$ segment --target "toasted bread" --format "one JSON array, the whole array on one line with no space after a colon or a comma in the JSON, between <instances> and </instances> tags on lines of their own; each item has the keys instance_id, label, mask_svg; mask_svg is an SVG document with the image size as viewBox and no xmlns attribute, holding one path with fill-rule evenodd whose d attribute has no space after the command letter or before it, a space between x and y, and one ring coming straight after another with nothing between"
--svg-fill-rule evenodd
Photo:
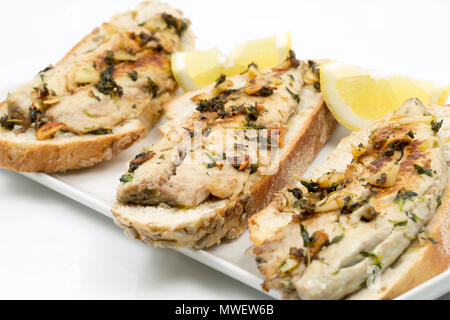
<instances>
[{"instance_id":1,"label":"toasted bread","mask_svg":"<svg viewBox=\"0 0 450 320\"><path fill-rule=\"evenodd\" d=\"M301 71L309 65L302 62L300 67L291 67L289 76L285 71L264 70L262 77L278 76L281 80L273 94L266 98L251 96L245 96L243 87L253 83L248 74L237 76L227 80L233 84L233 88L240 88L230 99L239 105L243 98L266 108L252 126L260 126L266 119L265 115L273 111L278 115L277 107L285 108L290 110L283 125L287 131L284 136L284 143L279 149L279 157L276 163L271 163L277 170L267 175L262 174L262 170L269 169L261 166L255 170L241 163L233 169L230 164L213 164L205 174L201 167L199 174L189 174L191 181L187 180L181 187L185 190L172 194L163 194L165 186L170 186L171 176L157 178L157 182L164 181L160 186L155 185L154 190L137 190L142 186L155 183L144 179L151 175L162 170L151 170L151 165L161 165L162 156L158 150L164 149L164 142L157 143L152 149L155 157L133 173L130 166L129 172L135 175L135 181L121 184L118 194L118 201L112 209L116 224L123 229L130 238L140 240L152 246L173 248L190 247L197 249L204 249L221 243L222 239L235 239L247 229L247 218L270 202L274 193L293 180L290 171L304 171L338 125L325 105L320 93L312 84L308 85L303 82ZM209 95L217 89L212 85L204 89L186 94L169 103L167 115L172 120L160 129L165 140L175 131L187 127L187 123L194 118L202 119L201 105L193 102L196 98ZM178 196L185 192L197 189L204 196L203 192L207 189L215 196L207 196L196 203L198 194L182 198ZM236 181L225 176L221 179L220 173L229 173L233 178L243 176L246 187L239 188ZM156 199L145 199L145 195L157 197L159 203L147 204L143 201ZM233 107L226 103L222 111L226 123L228 110ZM206 185L203 177L208 178L209 173L219 175ZM288 78L292 78L291 90L284 89ZM223 187L218 191L235 193L225 196L217 192L218 187ZM134 193L144 197L132 202ZM284 103L274 103L280 98ZM210 117L211 112L203 117ZM179 169L174 168L178 175ZM270 128L270 123L265 125Z\"/></svg>"},{"instance_id":2,"label":"toasted bread","mask_svg":"<svg viewBox=\"0 0 450 320\"><path fill-rule=\"evenodd\" d=\"M79 43L58 63L43 70L31 81L9 95L6 101L0 104L0 167L20 172L56 172L92 166L126 149L146 134L149 128L155 124L163 113L163 105L175 95L177 85L171 73L170 62L170 52L193 48L194 39L187 20L182 20L182 12L156 1L141 2L134 11L117 15L87 36Z\"/></svg>"},{"instance_id":3,"label":"toasted bread","mask_svg":"<svg viewBox=\"0 0 450 320\"><path fill-rule=\"evenodd\" d=\"M448 269L450 262L449 248L450 240L449 228L450 214L447 167L450 162L448 140L450 133L450 108L433 106L425 109L432 115L422 118L425 129L416 130L430 130L433 141L430 119L437 125L442 118L444 122L439 132L440 142L429 160L424 160L426 151L415 154L409 153L408 158L399 161L403 170L393 186L384 189L379 187L377 192L382 191L375 200L368 198L366 205L376 208L379 216L364 216L364 222L353 221L353 227L348 228L346 221L359 212L356 205L354 213L347 212L352 203L352 193L348 193L347 207L333 209L341 221L335 222L332 211L312 214L309 218L292 209L280 210L280 206L287 201L286 195L298 188L296 195L303 199L299 190L306 192L300 185L286 188L268 207L251 218L249 224L251 238L255 245L254 251L257 256L258 268L266 276L265 288L283 291L285 299L392 299ZM342 172L359 161L357 156L366 156L358 151L369 140L378 137L375 129L387 125L383 120L342 140L326 162L315 169L311 180L324 183L323 177ZM418 194L409 194L430 203L429 207L408 210L408 214L400 213L414 202L406 199L406 205L397 212L397 207L403 204L396 191L405 193L407 189L416 190ZM314 256L309 255L312 250L302 237L308 230L312 233L317 229L319 235L332 234L328 242L323 242L318 252L314 249ZM381 232L391 222L393 232L371 242L370 234L373 227ZM392 193L391 202L395 197L398 201L393 205L379 206L385 192ZM420 160L433 165L437 171L420 172ZM421 197L419 189L433 182L423 179L435 179L434 185L426 195ZM367 273L366 266L370 267L379 266L378 274L372 277ZM338 196L352 189L338 187L338 191L328 197ZM375 280L379 287L362 288L367 284L367 279ZM402 124L397 124L395 117L389 130L400 130ZM413 128L406 137L421 139ZM406 105L396 118L401 123L403 113L409 111ZM366 177L359 181L378 184L385 181L374 181ZM340 264L329 275L327 270L334 267L337 260ZM292 263L278 267L292 257ZM355 250L356 255L352 261L349 255ZM414 107L417 101L410 101L409 105ZM329 201L317 203L318 208ZM410 173L406 174L407 168L414 168ZM358 271L364 279L359 282ZM339 255L331 254L338 249ZM359 228L364 232L357 235ZM402 184L406 189L399 190ZM410 230L416 226L415 233ZM412 183L408 189L408 181ZM312 242L316 242L314 234Z\"/></svg>"}]
</instances>

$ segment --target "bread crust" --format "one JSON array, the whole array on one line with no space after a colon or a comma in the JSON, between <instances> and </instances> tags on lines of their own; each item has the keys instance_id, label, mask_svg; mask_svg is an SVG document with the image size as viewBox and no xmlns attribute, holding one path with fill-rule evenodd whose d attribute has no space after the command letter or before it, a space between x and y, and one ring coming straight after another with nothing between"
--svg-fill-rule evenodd
<instances>
[{"instance_id":1,"label":"bread crust","mask_svg":"<svg viewBox=\"0 0 450 320\"><path fill-rule=\"evenodd\" d=\"M281 160L278 172L274 175L266 176L255 188L252 193L254 196L247 202L245 207L250 216L264 209L274 198L276 192L280 191L283 187L296 181L291 172L303 174L308 168L332 133L336 130L338 124L322 99L309 118L302 131L298 132L295 142L285 157Z\"/></svg>"},{"instance_id":2,"label":"bread crust","mask_svg":"<svg viewBox=\"0 0 450 320\"><path fill-rule=\"evenodd\" d=\"M71 169L78 169L92 166L102 161L109 160L115 155L125 150L134 143L142 138L147 132L146 128L142 126L127 132L96 137L84 140L72 140L61 143L40 143L16 142L4 139L0 139L0 167L10 170L21 172L42 172L51 173L65 171Z\"/></svg>"}]
</instances>

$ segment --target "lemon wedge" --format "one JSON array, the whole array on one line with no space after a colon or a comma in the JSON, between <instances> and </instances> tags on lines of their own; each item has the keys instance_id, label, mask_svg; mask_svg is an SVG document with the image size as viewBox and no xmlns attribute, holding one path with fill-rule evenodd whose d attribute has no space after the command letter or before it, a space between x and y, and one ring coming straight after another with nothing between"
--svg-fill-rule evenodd
<instances>
[{"instance_id":1,"label":"lemon wedge","mask_svg":"<svg viewBox=\"0 0 450 320\"><path fill-rule=\"evenodd\" d=\"M173 75L184 91L190 91L202 88L217 80L221 75L232 76L245 72L248 68L249 64L256 63L260 69L264 69L278 65L286 59L292 46L292 41L290 33L287 33L277 36L251 41L236 47L232 53L227 57L218 50L214 49L206 51L195 51L179 52L172 54L171 61Z\"/></svg>"},{"instance_id":2,"label":"lemon wedge","mask_svg":"<svg viewBox=\"0 0 450 320\"><path fill-rule=\"evenodd\" d=\"M184 91L192 91L205 86L215 81L220 75L225 73L225 68L226 60L220 51L216 49L205 51L198 51L178 52L171 55L171 62L173 75Z\"/></svg>"},{"instance_id":3,"label":"lemon wedge","mask_svg":"<svg viewBox=\"0 0 450 320\"><path fill-rule=\"evenodd\" d=\"M358 130L369 125L374 121L382 118L402 105L404 101L410 98L418 98L425 104L444 104L447 100L450 93L450 86L403 76L391 75L383 75L373 71L347 65L337 62L330 62L321 66L320 70L321 80L321 89L326 103L338 121L350 130Z\"/></svg>"},{"instance_id":4,"label":"lemon wedge","mask_svg":"<svg viewBox=\"0 0 450 320\"><path fill-rule=\"evenodd\" d=\"M228 59L228 66L226 74L228 76L233 76L245 72L247 69L249 64L256 63L261 70L278 65L286 59L292 47L292 38L289 32L277 36L256 40L250 41L244 44L237 46Z\"/></svg>"}]
</instances>

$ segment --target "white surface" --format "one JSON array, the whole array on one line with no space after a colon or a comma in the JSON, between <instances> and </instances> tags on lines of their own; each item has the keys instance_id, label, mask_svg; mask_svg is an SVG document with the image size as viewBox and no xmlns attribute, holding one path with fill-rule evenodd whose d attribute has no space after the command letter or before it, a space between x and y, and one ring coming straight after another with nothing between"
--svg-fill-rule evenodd
<instances>
[{"instance_id":1,"label":"white surface","mask_svg":"<svg viewBox=\"0 0 450 320\"><path fill-rule=\"evenodd\" d=\"M0 235L0 252L3 258L0 267L0 298L133 298L252 299L266 296L171 250L156 250L126 239L111 221L80 205L16 174L0 171L0 218L4 227ZM353 1L277 1L275 8L272 1L198 1L167 1L183 10L194 23L199 48L205 49L215 46L225 50L247 39L274 34L289 30L293 33L294 47L300 57L326 57L387 71L444 81L449 80L448 43L443 37L449 30L450 2L386 1L367 2ZM12 2L0 1L0 87L31 77L50 63L54 63L86 33L113 14L124 10L138 1L32 1L16 0ZM103 200L111 197L111 191L96 188ZM437 296L429 291L421 297L428 298ZM115 185L117 177L111 178L111 185Z\"/></svg>"}]
</instances>

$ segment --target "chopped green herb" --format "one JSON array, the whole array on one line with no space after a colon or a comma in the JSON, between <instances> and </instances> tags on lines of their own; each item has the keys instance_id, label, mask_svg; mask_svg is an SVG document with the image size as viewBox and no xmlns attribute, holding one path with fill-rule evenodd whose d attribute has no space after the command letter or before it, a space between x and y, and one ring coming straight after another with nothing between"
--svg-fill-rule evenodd
<instances>
[{"instance_id":1,"label":"chopped green herb","mask_svg":"<svg viewBox=\"0 0 450 320\"><path fill-rule=\"evenodd\" d=\"M138 26L141 27L145 26L147 23L146 21L139 23Z\"/></svg>"},{"instance_id":2,"label":"chopped green herb","mask_svg":"<svg viewBox=\"0 0 450 320\"><path fill-rule=\"evenodd\" d=\"M372 265L379 266L377 267L381 268L381 260L376 254L369 252L361 251L363 252L360 252L361 255L367 258L371 258L372 260Z\"/></svg>"},{"instance_id":3,"label":"chopped green herb","mask_svg":"<svg viewBox=\"0 0 450 320\"><path fill-rule=\"evenodd\" d=\"M122 175L120 179L120 182L124 183L128 183L132 181L133 181L134 177L133 175L129 174L124 174L126 175Z\"/></svg>"},{"instance_id":4,"label":"chopped green herb","mask_svg":"<svg viewBox=\"0 0 450 320\"><path fill-rule=\"evenodd\" d=\"M138 72L136 71L131 71L133 72L128 72L128 75L132 81L135 81L133 82L137 81L138 77Z\"/></svg>"},{"instance_id":5,"label":"chopped green herb","mask_svg":"<svg viewBox=\"0 0 450 320\"><path fill-rule=\"evenodd\" d=\"M250 173L251 175L256 173L258 171L259 167L259 165L257 164L253 164L251 165L251 169Z\"/></svg>"},{"instance_id":6,"label":"chopped green herb","mask_svg":"<svg viewBox=\"0 0 450 320\"><path fill-rule=\"evenodd\" d=\"M321 191L320 185L312 181L311 182L305 181L301 181L301 184L305 187L307 188L308 192L313 193L315 193Z\"/></svg>"},{"instance_id":7,"label":"chopped green herb","mask_svg":"<svg viewBox=\"0 0 450 320\"><path fill-rule=\"evenodd\" d=\"M414 222L422 221L422 219L417 216L414 212L406 212L406 214L408 217L409 218Z\"/></svg>"},{"instance_id":8,"label":"chopped green herb","mask_svg":"<svg viewBox=\"0 0 450 320\"><path fill-rule=\"evenodd\" d=\"M260 264L268 262L264 259L260 257L257 257L256 260L257 264Z\"/></svg>"},{"instance_id":9,"label":"chopped green herb","mask_svg":"<svg viewBox=\"0 0 450 320\"><path fill-rule=\"evenodd\" d=\"M90 131L87 133L94 135L105 135L113 133L111 129L99 128L98 129Z\"/></svg>"},{"instance_id":10,"label":"chopped green herb","mask_svg":"<svg viewBox=\"0 0 450 320\"><path fill-rule=\"evenodd\" d=\"M303 198L303 193L301 189L297 188L292 188L294 189L288 189L288 192L292 193L295 198L299 200Z\"/></svg>"},{"instance_id":11,"label":"chopped green herb","mask_svg":"<svg viewBox=\"0 0 450 320\"><path fill-rule=\"evenodd\" d=\"M419 175L425 174L426 175L432 177L432 170L430 169L425 169L422 167L416 164L415 163L414 167Z\"/></svg>"},{"instance_id":12,"label":"chopped green herb","mask_svg":"<svg viewBox=\"0 0 450 320\"><path fill-rule=\"evenodd\" d=\"M156 97L158 93L159 85L153 81L150 77L147 77L147 85L143 87L146 89L148 89L149 93L153 96L154 99Z\"/></svg>"},{"instance_id":13,"label":"chopped green herb","mask_svg":"<svg viewBox=\"0 0 450 320\"><path fill-rule=\"evenodd\" d=\"M245 124L241 127L236 128L236 129L241 130L259 130L268 129L264 126L257 125L253 123L243 123Z\"/></svg>"},{"instance_id":14,"label":"chopped green herb","mask_svg":"<svg viewBox=\"0 0 450 320\"><path fill-rule=\"evenodd\" d=\"M403 209L403 207L407 199L411 200L414 196L415 197L419 195L415 192L408 190L399 190L395 199L394 200L395 203L399 204L399 205L402 211Z\"/></svg>"},{"instance_id":15,"label":"chopped green herb","mask_svg":"<svg viewBox=\"0 0 450 320\"><path fill-rule=\"evenodd\" d=\"M31 123L35 123L38 119L38 118L42 113L34 107L30 107L29 110L30 119Z\"/></svg>"},{"instance_id":16,"label":"chopped green herb","mask_svg":"<svg viewBox=\"0 0 450 320\"><path fill-rule=\"evenodd\" d=\"M431 123L432 129L435 133L438 133L440 130L443 124L443 120L442 120L439 122L437 122L433 120Z\"/></svg>"},{"instance_id":17,"label":"chopped green herb","mask_svg":"<svg viewBox=\"0 0 450 320\"><path fill-rule=\"evenodd\" d=\"M53 65L49 65L49 66L39 72L38 74L44 73L55 68L54 67Z\"/></svg>"},{"instance_id":18,"label":"chopped green herb","mask_svg":"<svg viewBox=\"0 0 450 320\"><path fill-rule=\"evenodd\" d=\"M243 75L249 72L250 68L254 67L255 69L259 69L258 65L255 63L253 62L249 64L247 70L241 73L241 75Z\"/></svg>"},{"instance_id":19,"label":"chopped green herb","mask_svg":"<svg viewBox=\"0 0 450 320\"><path fill-rule=\"evenodd\" d=\"M93 118L96 116L92 114L86 109L83 110L83 111L88 117Z\"/></svg>"},{"instance_id":20,"label":"chopped green herb","mask_svg":"<svg viewBox=\"0 0 450 320\"><path fill-rule=\"evenodd\" d=\"M406 226L408 222L407 220L402 221L398 221L390 220L388 221L394 225L394 227L402 226Z\"/></svg>"},{"instance_id":21,"label":"chopped green herb","mask_svg":"<svg viewBox=\"0 0 450 320\"><path fill-rule=\"evenodd\" d=\"M334 237L330 243L330 245L336 244L342 241L345 235L346 234L341 234L343 235L336 236L335 239Z\"/></svg>"},{"instance_id":22,"label":"chopped green herb","mask_svg":"<svg viewBox=\"0 0 450 320\"><path fill-rule=\"evenodd\" d=\"M207 168L209 169L213 169L211 168L217 167L217 165L216 161L209 153L205 153L206 155L210 160L211 161L207 164Z\"/></svg>"},{"instance_id":23,"label":"chopped green herb","mask_svg":"<svg viewBox=\"0 0 450 320\"><path fill-rule=\"evenodd\" d=\"M301 232L301 234L304 244L305 247L309 246L310 243L310 241L311 243L309 234L305 228L302 224L300 224Z\"/></svg>"},{"instance_id":24,"label":"chopped green herb","mask_svg":"<svg viewBox=\"0 0 450 320\"><path fill-rule=\"evenodd\" d=\"M105 64L109 66L113 66L116 62L114 58L114 52L112 50L108 50L107 52L106 50L106 55L104 59Z\"/></svg>"},{"instance_id":25,"label":"chopped green herb","mask_svg":"<svg viewBox=\"0 0 450 320\"><path fill-rule=\"evenodd\" d=\"M411 137L413 140L415 137L415 135L413 131L411 129L407 134L407 136Z\"/></svg>"},{"instance_id":26,"label":"chopped green herb","mask_svg":"<svg viewBox=\"0 0 450 320\"><path fill-rule=\"evenodd\" d=\"M300 96L297 94L293 93L295 92L292 92L287 86L286 89L291 96L292 99L298 103L300 103Z\"/></svg>"},{"instance_id":27,"label":"chopped green herb","mask_svg":"<svg viewBox=\"0 0 450 320\"><path fill-rule=\"evenodd\" d=\"M441 200L441 196L440 194L437 198L437 205L438 203L437 208L439 208L442 204Z\"/></svg>"},{"instance_id":28,"label":"chopped green herb","mask_svg":"<svg viewBox=\"0 0 450 320\"><path fill-rule=\"evenodd\" d=\"M431 237L427 237L427 241L428 240L432 242L432 244L437 245L438 243L435 239Z\"/></svg>"},{"instance_id":29,"label":"chopped green herb","mask_svg":"<svg viewBox=\"0 0 450 320\"><path fill-rule=\"evenodd\" d=\"M98 83L94 85L97 90L106 95L110 95L114 97L121 97L123 94L123 90L115 81L113 77L114 70L114 66L108 66L101 74L101 81Z\"/></svg>"},{"instance_id":30,"label":"chopped green herb","mask_svg":"<svg viewBox=\"0 0 450 320\"><path fill-rule=\"evenodd\" d=\"M219 78L216 81L215 87L217 88L219 85L226 81L226 75L222 74L221 74Z\"/></svg>"},{"instance_id":31,"label":"chopped green herb","mask_svg":"<svg viewBox=\"0 0 450 320\"><path fill-rule=\"evenodd\" d=\"M15 122L11 121L10 117L7 115L5 115L0 118L0 126L8 130L13 130L15 126Z\"/></svg>"},{"instance_id":32,"label":"chopped green herb","mask_svg":"<svg viewBox=\"0 0 450 320\"><path fill-rule=\"evenodd\" d=\"M268 87L265 86L261 88L256 94L258 96L263 97L267 97L272 95L274 91L274 90Z\"/></svg>"},{"instance_id":33,"label":"chopped green herb","mask_svg":"<svg viewBox=\"0 0 450 320\"><path fill-rule=\"evenodd\" d=\"M169 14L163 12L162 16L168 27L174 29L177 35L180 36L186 31L189 25L189 24L188 20L180 20Z\"/></svg>"}]
</instances>

